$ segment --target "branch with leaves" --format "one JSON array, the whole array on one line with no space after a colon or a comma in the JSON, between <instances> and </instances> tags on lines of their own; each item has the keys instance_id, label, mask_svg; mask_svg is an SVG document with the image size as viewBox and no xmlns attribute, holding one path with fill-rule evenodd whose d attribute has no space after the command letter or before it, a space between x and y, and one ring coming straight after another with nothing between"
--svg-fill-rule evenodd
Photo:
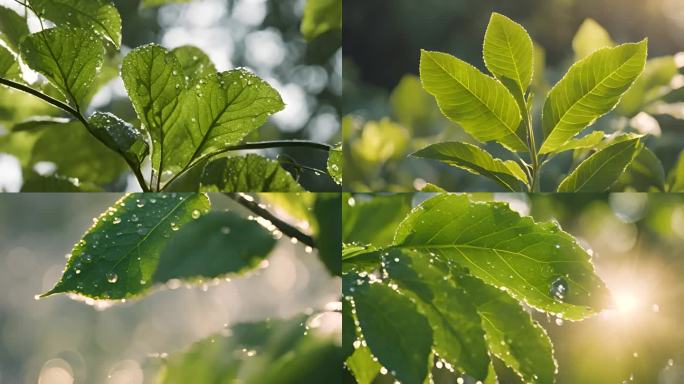
<instances>
[{"instance_id":1,"label":"branch with leaves","mask_svg":"<svg viewBox=\"0 0 684 384\"><path fill-rule=\"evenodd\" d=\"M119 50L121 43L121 18L115 6L108 0L35 0L22 4L41 21L49 20L57 26L30 34L25 20L11 10L4 8L0 10L11 22L0 26L1 35L8 40L7 48L0 47L0 84L33 96L65 112L73 120L37 118L19 124L25 136L29 125L34 135L46 130L85 129L98 143L97 151L106 148L111 151L102 160L124 161L144 191L258 191L288 192L304 190L296 178L277 161L253 154L248 160L234 152L247 150L295 147L328 153L333 149L330 145L302 140L245 142L245 138L264 124L270 116L282 110L285 106L278 92L262 79L245 69L218 72L207 55L196 47L184 46L170 51L156 44L136 48L124 58L121 68L121 76L140 124L135 126L111 113L95 112L88 117L84 114L97 89L115 77L116 65L110 56ZM21 74L20 61L46 78L48 85L26 84ZM70 178L62 178L62 189L77 189ZM332 157L328 169L342 167ZM311 167L294 164L298 173ZM148 163L151 174L145 175ZM336 182L341 183L339 177L333 175ZM77 178L81 175L60 175Z\"/></svg>"}]
</instances>

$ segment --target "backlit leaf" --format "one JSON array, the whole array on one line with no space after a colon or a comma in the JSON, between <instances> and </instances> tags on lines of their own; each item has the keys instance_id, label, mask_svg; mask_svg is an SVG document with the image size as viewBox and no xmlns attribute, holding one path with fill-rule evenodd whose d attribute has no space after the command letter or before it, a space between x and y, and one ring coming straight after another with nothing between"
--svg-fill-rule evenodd
<instances>
[{"instance_id":1,"label":"backlit leaf","mask_svg":"<svg viewBox=\"0 0 684 384\"><path fill-rule=\"evenodd\" d=\"M301 25L301 32L308 42L323 34L330 31L342 31L342 0L307 0Z\"/></svg>"},{"instance_id":2,"label":"backlit leaf","mask_svg":"<svg viewBox=\"0 0 684 384\"><path fill-rule=\"evenodd\" d=\"M5 7L0 6L0 38L6 43L8 47L16 53L19 53L19 46L22 38L30 33L25 19L13 10Z\"/></svg>"},{"instance_id":3,"label":"backlit leaf","mask_svg":"<svg viewBox=\"0 0 684 384\"><path fill-rule=\"evenodd\" d=\"M613 47L615 44L608 32L599 24L594 19L588 18L582 24L573 39L572 44L576 60L582 59L600 49L608 47Z\"/></svg>"},{"instance_id":4,"label":"backlit leaf","mask_svg":"<svg viewBox=\"0 0 684 384\"><path fill-rule=\"evenodd\" d=\"M298 192L303 190L291 174L281 167L279 163L261 156L253 154L249 154L245 156L223 157L212 160L205 166L200 179L200 191L215 192Z\"/></svg>"},{"instance_id":5,"label":"backlit leaf","mask_svg":"<svg viewBox=\"0 0 684 384\"><path fill-rule=\"evenodd\" d=\"M483 74L473 66L445 53L433 52L421 50L420 75L424 89L435 97L441 110L448 118L462 126L465 131L481 141L490 141L495 140L510 149L516 151L522 151L526 149L525 133L520 124L522 117L516 101L504 85L492 78Z\"/></svg>"}]
</instances>

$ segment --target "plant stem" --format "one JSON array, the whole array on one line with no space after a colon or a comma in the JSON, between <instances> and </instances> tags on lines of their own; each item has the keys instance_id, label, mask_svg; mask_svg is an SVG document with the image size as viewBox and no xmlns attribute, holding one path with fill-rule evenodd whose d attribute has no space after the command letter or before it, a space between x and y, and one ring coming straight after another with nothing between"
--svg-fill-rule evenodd
<instances>
[{"instance_id":1,"label":"plant stem","mask_svg":"<svg viewBox=\"0 0 684 384\"><path fill-rule=\"evenodd\" d=\"M170 179L161 189L161 191L199 164L205 159L208 159L221 154L234 151L245 150L268 149L273 148L296 147L305 147L328 151L333 150L331 145L305 140L275 140L271 141L249 142L232 146L229 146L200 157Z\"/></svg>"},{"instance_id":2,"label":"plant stem","mask_svg":"<svg viewBox=\"0 0 684 384\"><path fill-rule=\"evenodd\" d=\"M539 156L537 150L535 140L534 133L531 116L529 109L526 105L526 110L525 117L527 130L528 142L528 146L532 163L532 175L531 186L532 192L540 192L540 179L539 181L540 169Z\"/></svg>"},{"instance_id":3,"label":"plant stem","mask_svg":"<svg viewBox=\"0 0 684 384\"><path fill-rule=\"evenodd\" d=\"M315 249L316 247L314 239L310 236L305 234L296 228L277 217L267 210L261 207L252 199L247 198L243 193L223 193L227 196L252 212L271 222L279 230L286 236L297 239L300 242Z\"/></svg>"},{"instance_id":4,"label":"plant stem","mask_svg":"<svg viewBox=\"0 0 684 384\"><path fill-rule=\"evenodd\" d=\"M85 117L77 110L65 103L23 84L0 77L0 84L13 88L32 95L43 100L52 105L68 113L80 121L91 135L100 142L102 141L93 133L89 124ZM125 156L121 156L124 158L134 174L144 192L150 192L145 181L144 177L136 166L127 160Z\"/></svg>"}]
</instances>

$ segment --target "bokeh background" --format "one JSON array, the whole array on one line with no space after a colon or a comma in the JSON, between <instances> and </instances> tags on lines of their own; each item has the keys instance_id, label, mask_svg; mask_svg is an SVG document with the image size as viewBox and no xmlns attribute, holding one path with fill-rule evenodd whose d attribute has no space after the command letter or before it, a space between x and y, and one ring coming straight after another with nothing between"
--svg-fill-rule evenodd
<instances>
[{"instance_id":1,"label":"bokeh background","mask_svg":"<svg viewBox=\"0 0 684 384\"><path fill-rule=\"evenodd\" d=\"M0 197L0 384L54 384L89 383L136 384L154 383L154 370L160 356L178 351L198 340L223 329L224 325L274 318L289 318L311 310L322 310L328 302L338 301L342 282L337 278L332 278L313 252L307 254L302 244L292 244L285 236L280 240L265 265L254 273L214 285L156 291L143 298L100 310L62 295L39 300L34 300L34 295L45 292L57 282L66 263L64 255L68 253L96 217L121 196L116 194L6 194ZM213 209L242 209L223 195L211 195Z\"/></svg>"},{"instance_id":2,"label":"bokeh background","mask_svg":"<svg viewBox=\"0 0 684 384\"><path fill-rule=\"evenodd\" d=\"M185 4L173 4L141 11L139 0L113 0L123 19L123 38L122 55L139 46L150 43L158 43L170 49L186 44L198 46L209 55L220 72L239 67L246 67L267 81L279 91L286 105L285 109L272 117L269 122L246 140L307 139L334 145L340 142L339 116L342 90L342 51L339 31L322 35L307 44L301 32L300 26L306 0L195 0ZM0 91L0 138L5 128L32 115L54 114L60 112L41 101L3 87ZM127 121L135 121L136 117L120 77L112 80L94 98L90 109L113 112ZM0 190L18 191L22 180L20 158L0 153ZM260 151L274 158L279 154L290 156L302 164L325 170L327 152L307 149L291 148ZM308 190L333 191L340 188L326 175L304 170L300 180ZM123 177L109 188L118 191L129 185L129 190L138 189L134 178ZM110 63L113 71L107 70L108 75L117 75L121 58L111 58ZM23 8L12 0L0 0L0 5L19 10ZM29 21L33 32L39 27L36 19L32 17Z\"/></svg>"},{"instance_id":3,"label":"bokeh background","mask_svg":"<svg viewBox=\"0 0 684 384\"><path fill-rule=\"evenodd\" d=\"M614 299L614 306L580 322L563 321L529 308L533 316L547 331L553 343L559 370L557 376L557 384L632 384L684 384L684 333L681 328L684 321L684 220L684 195L630 193L610 194L556 194L474 193L472 199L486 201L503 201L522 215L530 215L537 221L556 220L566 232L574 236L591 255L597 274L605 281ZM522 381L498 361L495 364L501 384L518 384ZM456 384L458 377L447 370L434 368L435 384ZM375 384L391 384L395 380L389 375L379 375ZM418 204L433 195L418 192L413 198L413 205ZM465 377L465 384L475 384L473 379ZM348 374L345 383L355 383Z\"/></svg>"},{"instance_id":4,"label":"bokeh background","mask_svg":"<svg viewBox=\"0 0 684 384\"><path fill-rule=\"evenodd\" d=\"M491 13L499 12L522 24L528 31L537 45L536 74L533 90L537 96L536 116L550 86L558 81L574 60L573 38L585 19L592 18L605 28L617 43L631 42L649 38L649 58L675 55L684 49L684 7L681 0L452 0L394 0L346 1L344 8L344 95L345 189L353 191L372 191L376 190L411 191L428 181L455 191L496 191L501 189L496 184L468 174L455 168L424 160L406 158L408 154L437 141L473 141L461 129L441 116L432 97L423 92L417 77L421 49L448 52L486 72L482 57L483 38ZM607 131L628 130L653 133L645 141L663 162L666 171L672 168L684 146L683 97L679 94L671 108L648 111L646 116L621 109L598 121L596 126ZM573 161L569 153L548 165L544 172L549 184L555 184ZM674 74L663 82L673 89L680 89L684 83L681 74ZM487 149L504 158L511 158L497 145L488 145ZM676 60L680 68L684 65L684 57L677 55ZM601 36L594 34L592 38L599 40Z\"/></svg>"}]
</instances>

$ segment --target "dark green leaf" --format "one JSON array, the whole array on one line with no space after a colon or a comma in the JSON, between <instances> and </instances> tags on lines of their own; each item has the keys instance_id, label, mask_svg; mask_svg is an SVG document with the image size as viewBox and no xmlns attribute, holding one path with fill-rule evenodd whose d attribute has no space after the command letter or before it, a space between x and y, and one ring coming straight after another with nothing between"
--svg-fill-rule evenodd
<instances>
[{"instance_id":1,"label":"dark green leaf","mask_svg":"<svg viewBox=\"0 0 684 384\"><path fill-rule=\"evenodd\" d=\"M385 285L363 283L363 284L352 287L356 313L365 340L372 353L382 365L386 367L397 380L408 383L422 383L427 376L432 344L432 330L426 318L417 311L417 307L411 300Z\"/></svg>"},{"instance_id":2,"label":"dark green leaf","mask_svg":"<svg viewBox=\"0 0 684 384\"><path fill-rule=\"evenodd\" d=\"M24 171L24 182L21 188L21 192L49 192L53 193L60 192L96 192L101 191L101 189L89 183L82 183L77 179L69 178L56 175L51 175L47 176L38 174L33 172L28 174Z\"/></svg>"},{"instance_id":3,"label":"dark green leaf","mask_svg":"<svg viewBox=\"0 0 684 384\"><path fill-rule=\"evenodd\" d=\"M467 196L442 194L429 199L413 210L399 226L395 238L396 246L421 252L442 260L456 262L487 283L505 290L519 301L524 301L536 308L575 320L582 319L601 310L606 303L607 290L603 282L595 273L587 252L577 244L576 240L553 223L536 223L529 217L522 217L505 204L472 202Z\"/></svg>"},{"instance_id":4,"label":"dark green leaf","mask_svg":"<svg viewBox=\"0 0 684 384\"><path fill-rule=\"evenodd\" d=\"M0 76L6 79L20 79L21 77L19 66L16 57L9 51L0 45Z\"/></svg>"},{"instance_id":5,"label":"dark green leaf","mask_svg":"<svg viewBox=\"0 0 684 384\"><path fill-rule=\"evenodd\" d=\"M266 229L254 221L246 219L232 212L213 212L185 225L168 243L161 255L158 266L153 278L154 282L165 282L171 279L210 279L229 274L238 274L249 270L255 267L268 255L275 245L275 239ZM193 215L199 215L199 211L195 211Z\"/></svg>"},{"instance_id":6,"label":"dark green leaf","mask_svg":"<svg viewBox=\"0 0 684 384\"><path fill-rule=\"evenodd\" d=\"M42 296L47 296L58 293L70 292L94 299L123 299L138 296L145 292L150 286L162 252L168 243L168 239L182 227L209 209L210 205L208 197L203 194L163 194L130 194L120 200L97 218L92 226L74 247L68 260L63 276L53 289Z\"/></svg>"},{"instance_id":7,"label":"dark green leaf","mask_svg":"<svg viewBox=\"0 0 684 384\"><path fill-rule=\"evenodd\" d=\"M44 75L64 96L69 104L76 109L85 109L83 102L87 97L96 75L103 63L104 49L101 44L90 31L84 29L69 27L57 27L29 35L21 42L21 55L25 62L33 69Z\"/></svg>"},{"instance_id":8,"label":"dark green leaf","mask_svg":"<svg viewBox=\"0 0 684 384\"><path fill-rule=\"evenodd\" d=\"M253 154L240 157L222 157L211 161L205 166L200 179L200 191L217 192L297 192L304 190L292 176L289 172L282 168L278 162Z\"/></svg>"},{"instance_id":9,"label":"dark green leaf","mask_svg":"<svg viewBox=\"0 0 684 384\"><path fill-rule=\"evenodd\" d=\"M600 150L585 160L569 175L561 182L558 188L558 192L604 192L617 182L618 178L622 175L643 146L640 142L640 137L617 142L606 147Z\"/></svg>"},{"instance_id":10,"label":"dark green leaf","mask_svg":"<svg viewBox=\"0 0 684 384\"><path fill-rule=\"evenodd\" d=\"M385 258L385 266L391 280L397 283L403 292L410 292L420 311L426 316L433 330L434 350L440 358L451 364L460 372L465 372L474 379L483 380L487 375L489 357L480 318L471 298L455 279L448 279L448 272L436 265L436 261L429 254L393 249Z\"/></svg>"},{"instance_id":11,"label":"dark green leaf","mask_svg":"<svg viewBox=\"0 0 684 384\"><path fill-rule=\"evenodd\" d=\"M342 211L341 195L338 193L317 193L315 202L313 206L314 223L312 223L313 231L320 258L332 275L337 276L341 275L342 231Z\"/></svg>"},{"instance_id":12,"label":"dark green leaf","mask_svg":"<svg viewBox=\"0 0 684 384\"><path fill-rule=\"evenodd\" d=\"M54 22L58 25L76 26L93 31L97 34L103 36L113 44L118 49L121 44L121 17L115 6L108 0L30 0L31 4L39 15Z\"/></svg>"},{"instance_id":13,"label":"dark green leaf","mask_svg":"<svg viewBox=\"0 0 684 384\"><path fill-rule=\"evenodd\" d=\"M89 124L92 131L101 141L111 149L123 155L127 162L139 170L142 163L149 152L149 147L142 132L130 124L110 113L96 112L89 118Z\"/></svg>"},{"instance_id":14,"label":"dark green leaf","mask_svg":"<svg viewBox=\"0 0 684 384\"><path fill-rule=\"evenodd\" d=\"M665 172L662 163L650 149L644 146L639 152L626 170L619 179L619 184L633 189L638 191L649 192L654 189L660 192L665 192Z\"/></svg>"}]
</instances>

